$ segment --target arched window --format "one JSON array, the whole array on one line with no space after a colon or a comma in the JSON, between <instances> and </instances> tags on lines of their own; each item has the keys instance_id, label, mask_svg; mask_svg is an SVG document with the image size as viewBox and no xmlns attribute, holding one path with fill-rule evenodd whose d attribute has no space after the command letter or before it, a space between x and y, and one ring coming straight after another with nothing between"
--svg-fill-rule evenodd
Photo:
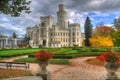
<instances>
[{"instance_id":1,"label":"arched window","mask_svg":"<svg viewBox=\"0 0 120 80\"><path fill-rule=\"evenodd\" d=\"M73 31L73 36L75 36L75 33Z\"/></svg>"}]
</instances>

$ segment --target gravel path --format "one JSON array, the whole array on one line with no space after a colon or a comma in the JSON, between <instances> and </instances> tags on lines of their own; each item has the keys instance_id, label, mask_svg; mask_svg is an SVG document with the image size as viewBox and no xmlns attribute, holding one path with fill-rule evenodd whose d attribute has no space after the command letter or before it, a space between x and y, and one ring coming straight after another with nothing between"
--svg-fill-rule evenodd
<instances>
[{"instance_id":1,"label":"gravel path","mask_svg":"<svg viewBox=\"0 0 120 80\"><path fill-rule=\"evenodd\" d=\"M105 76L106 72L107 73L104 67L90 65L84 62L88 59L90 58L94 58L92 57L80 57L82 58L78 58L70 60L71 64L71 65L64 66L54 65L49 65L48 67L48 71L52 72L51 73L51 76L52 80L104 80Z\"/></svg>"},{"instance_id":2,"label":"gravel path","mask_svg":"<svg viewBox=\"0 0 120 80\"><path fill-rule=\"evenodd\" d=\"M26 56L21 56L13 58L7 58L0 61L11 62L17 59L24 58L28 58L28 55L24 55Z\"/></svg>"}]
</instances>

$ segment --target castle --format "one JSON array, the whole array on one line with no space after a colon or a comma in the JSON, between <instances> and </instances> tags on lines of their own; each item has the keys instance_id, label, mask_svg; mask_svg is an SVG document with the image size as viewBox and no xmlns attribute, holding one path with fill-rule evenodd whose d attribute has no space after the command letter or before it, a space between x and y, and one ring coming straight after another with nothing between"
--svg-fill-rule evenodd
<instances>
[{"instance_id":1,"label":"castle","mask_svg":"<svg viewBox=\"0 0 120 80\"><path fill-rule=\"evenodd\" d=\"M67 19L66 17L67 13L64 8L64 5L62 4L59 5L59 10L57 12L57 23L55 24L53 24L53 17L51 16L40 17L41 23L39 26L31 27L27 27L26 30L27 37L29 37L30 38L29 43L30 46L34 48L39 47L40 45L44 47L71 47L75 45L82 46L83 37L81 32L80 29L80 24L76 23L71 23L68 21L67 23Z\"/></svg>"}]
</instances>

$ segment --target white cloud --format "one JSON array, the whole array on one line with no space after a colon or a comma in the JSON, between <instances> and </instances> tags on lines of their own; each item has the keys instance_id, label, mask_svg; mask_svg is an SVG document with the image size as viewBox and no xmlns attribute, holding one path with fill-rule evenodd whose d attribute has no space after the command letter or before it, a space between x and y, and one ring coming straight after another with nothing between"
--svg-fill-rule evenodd
<instances>
[{"instance_id":1,"label":"white cloud","mask_svg":"<svg viewBox=\"0 0 120 80\"><path fill-rule=\"evenodd\" d=\"M0 21L9 22L10 20L8 18L4 17L0 19L2 20Z\"/></svg>"}]
</instances>

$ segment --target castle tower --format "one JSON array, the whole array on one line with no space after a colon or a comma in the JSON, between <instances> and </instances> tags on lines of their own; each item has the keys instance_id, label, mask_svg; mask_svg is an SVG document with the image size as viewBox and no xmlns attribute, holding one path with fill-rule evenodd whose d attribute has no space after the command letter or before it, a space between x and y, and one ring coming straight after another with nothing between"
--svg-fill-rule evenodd
<instances>
[{"instance_id":1,"label":"castle tower","mask_svg":"<svg viewBox=\"0 0 120 80\"><path fill-rule=\"evenodd\" d=\"M66 12L64 9L64 5L62 4L60 4L59 7L59 11L57 11L57 23L60 29L65 29L67 27L66 18L67 13Z\"/></svg>"},{"instance_id":2,"label":"castle tower","mask_svg":"<svg viewBox=\"0 0 120 80\"><path fill-rule=\"evenodd\" d=\"M40 17L41 22L41 26L46 27L52 28L53 21L53 17L51 16L46 16L44 17Z\"/></svg>"},{"instance_id":3,"label":"castle tower","mask_svg":"<svg viewBox=\"0 0 120 80\"><path fill-rule=\"evenodd\" d=\"M40 30L39 28L39 32L40 40L39 38L40 44L41 45L45 47L49 47L49 37L50 39L49 35L50 37L49 31L52 27L53 23L53 17L51 16L47 16L43 17L40 17L41 23Z\"/></svg>"}]
</instances>

